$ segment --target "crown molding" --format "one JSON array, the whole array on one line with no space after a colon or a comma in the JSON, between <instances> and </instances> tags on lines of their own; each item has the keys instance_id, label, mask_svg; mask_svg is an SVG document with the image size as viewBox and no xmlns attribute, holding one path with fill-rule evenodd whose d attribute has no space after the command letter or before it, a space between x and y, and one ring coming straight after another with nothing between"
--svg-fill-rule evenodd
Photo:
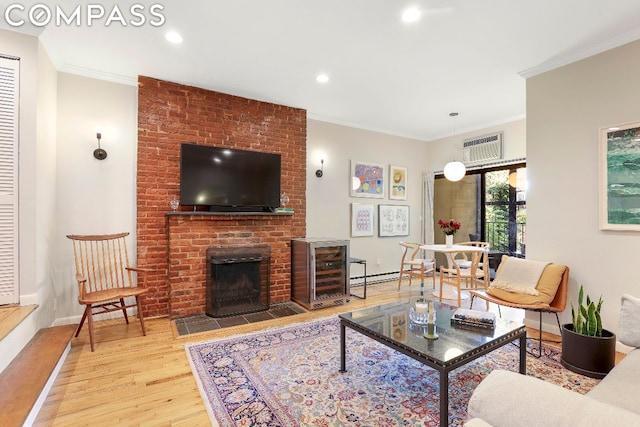
<instances>
[{"instance_id":1,"label":"crown molding","mask_svg":"<svg viewBox=\"0 0 640 427\"><path fill-rule=\"evenodd\" d=\"M113 82L133 86L138 86L138 81L137 76L127 76L104 72L98 70L66 64L64 64L57 70L59 71L91 78Z\"/></svg>"},{"instance_id":2,"label":"crown molding","mask_svg":"<svg viewBox=\"0 0 640 427\"><path fill-rule=\"evenodd\" d=\"M425 142L428 140L421 136L377 127L364 125L361 123L352 122L347 120L340 120L333 117L313 113L307 110L307 118L312 120L358 129L366 131L389 135L392 136Z\"/></svg>"},{"instance_id":3,"label":"crown molding","mask_svg":"<svg viewBox=\"0 0 640 427\"><path fill-rule=\"evenodd\" d=\"M625 33L605 41L596 44L547 61L537 66L525 70L518 73L521 77L527 79L543 73L595 55L606 51L640 39L640 28Z\"/></svg>"},{"instance_id":4,"label":"crown molding","mask_svg":"<svg viewBox=\"0 0 640 427\"><path fill-rule=\"evenodd\" d=\"M37 27L27 22L20 26L16 27L10 25L4 21L0 20L0 28L5 30L19 33L31 36L38 37L42 34L45 28L43 27Z\"/></svg>"}]
</instances>

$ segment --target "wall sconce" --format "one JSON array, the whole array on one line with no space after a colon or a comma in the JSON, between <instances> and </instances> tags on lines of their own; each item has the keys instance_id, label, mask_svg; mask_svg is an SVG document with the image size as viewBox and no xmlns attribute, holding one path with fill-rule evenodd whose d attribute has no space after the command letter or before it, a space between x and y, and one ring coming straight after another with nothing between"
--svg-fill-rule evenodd
<instances>
[{"instance_id":1,"label":"wall sconce","mask_svg":"<svg viewBox=\"0 0 640 427\"><path fill-rule=\"evenodd\" d=\"M93 153L94 157L99 160L105 160L107 156L107 152L103 149L100 147L101 137L101 130L98 126L96 129L96 136L98 143L98 147Z\"/></svg>"},{"instance_id":2,"label":"wall sconce","mask_svg":"<svg viewBox=\"0 0 640 427\"><path fill-rule=\"evenodd\" d=\"M315 177L321 178L323 175L323 167L324 161L325 160L321 159L321 168L316 170L315 175L317 176Z\"/></svg>"}]
</instances>

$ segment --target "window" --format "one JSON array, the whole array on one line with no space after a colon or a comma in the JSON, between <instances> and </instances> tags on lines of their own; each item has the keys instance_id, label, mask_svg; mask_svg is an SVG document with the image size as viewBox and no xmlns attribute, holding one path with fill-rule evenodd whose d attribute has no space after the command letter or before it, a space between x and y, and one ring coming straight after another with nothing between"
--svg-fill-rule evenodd
<instances>
[{"instance_id":1,"label":"window","mask_svg":"<svg viewBox=\"0 0 640 427\"><path fill-rule=\"evenodd\" d=\"M18 132L19 60L0 56L0 304L11 304L19 302L18 273L18 146Z\"/></svg>"},{"instance_id":2,"label":"window","mask_svg":"<svg viewBox=\"0 0 640 427\"><path fill-rule=\"evenodd\" d=\"M462 226L454 238L454 242L461 242L473 240L484 241L489 243L492 268L496 268L502 254L520 257L525 257L526 241L526 166L523 162L518 164L487 168L468 171L466 176L459 182L451 182L437 175L434 185L434 220L453 218L461 222ZM434 223L435 243L444 243L444 235ZM439 265L443 264L439 259Z\"/></svg>"},{"instance_id":3,"label":"window","mask_svg":"<svg viewBox=\"0 0 640 427\"><path fill-rule=\"evenodd\" d=\"M525 257L526 225L526 168L522 167L488 172L484 173L484 193L485 197L483 221L483 231L480 233L490 245L491 249L515 256Z\"/></svg>"}]
</instances>

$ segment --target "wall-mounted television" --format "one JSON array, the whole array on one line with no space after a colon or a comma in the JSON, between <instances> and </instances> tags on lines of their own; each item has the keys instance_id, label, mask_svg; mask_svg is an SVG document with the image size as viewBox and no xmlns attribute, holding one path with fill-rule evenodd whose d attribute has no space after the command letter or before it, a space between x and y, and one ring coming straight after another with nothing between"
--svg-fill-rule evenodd
<instances>
[{"instance_id":1,"label":"wall-mounted television","mask_svg":"<svg viewBox=\"0 0 640 427\"><path fill-rule=\"evenodd\" d=\"M212 211L265 212L274 211L280 204L281 166L281 154L258 152L183 143L181 147L180 174L180 201L181 205L206 206Z\"/></svg>"}]
</instances>

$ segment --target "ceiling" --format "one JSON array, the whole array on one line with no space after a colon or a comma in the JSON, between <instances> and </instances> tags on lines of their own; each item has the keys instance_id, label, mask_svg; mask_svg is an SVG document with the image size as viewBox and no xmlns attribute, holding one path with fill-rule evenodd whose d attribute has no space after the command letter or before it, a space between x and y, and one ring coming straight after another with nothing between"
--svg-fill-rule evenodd
<instances>
[{"instance_id":1,"label":"ceiling","mask_svg":"<svg viewBox=\"0 0 640 427\"><path fill-rule=\"evenodd\" d=\"M175 0L141 1L147 20L143 26L123 25L117 21L105 26L106 16L86 26L86 2L82 2L82 25L48 25L39 37L58 70L132 84L139 74L265 101L306 109L311 118L428 141L458 133L484 128L525 117L525 78L640 38L640 2L636 0L421 0L326 0L320 1L284 0ZM128 8L133 2L101 1L108 14L117 4L126 22L134 19ZM419 20L407 25L400 17L407 6L416 6L422 13ZM160 4L165 21L162 26L151 26L150 4ZM169 44L163 37L168 30L178 31L184 39L181 44ZM328 83L316 83L318 73L326 73L330 79ZM39 29L25 24L18 31L40 33ZM51 6L70 2L33 1L24 8L40 2ZM448 116L453 111L461 113L455 120ZM69 6L61 6L69 14Z\"/></svg>"}]
</instances>

